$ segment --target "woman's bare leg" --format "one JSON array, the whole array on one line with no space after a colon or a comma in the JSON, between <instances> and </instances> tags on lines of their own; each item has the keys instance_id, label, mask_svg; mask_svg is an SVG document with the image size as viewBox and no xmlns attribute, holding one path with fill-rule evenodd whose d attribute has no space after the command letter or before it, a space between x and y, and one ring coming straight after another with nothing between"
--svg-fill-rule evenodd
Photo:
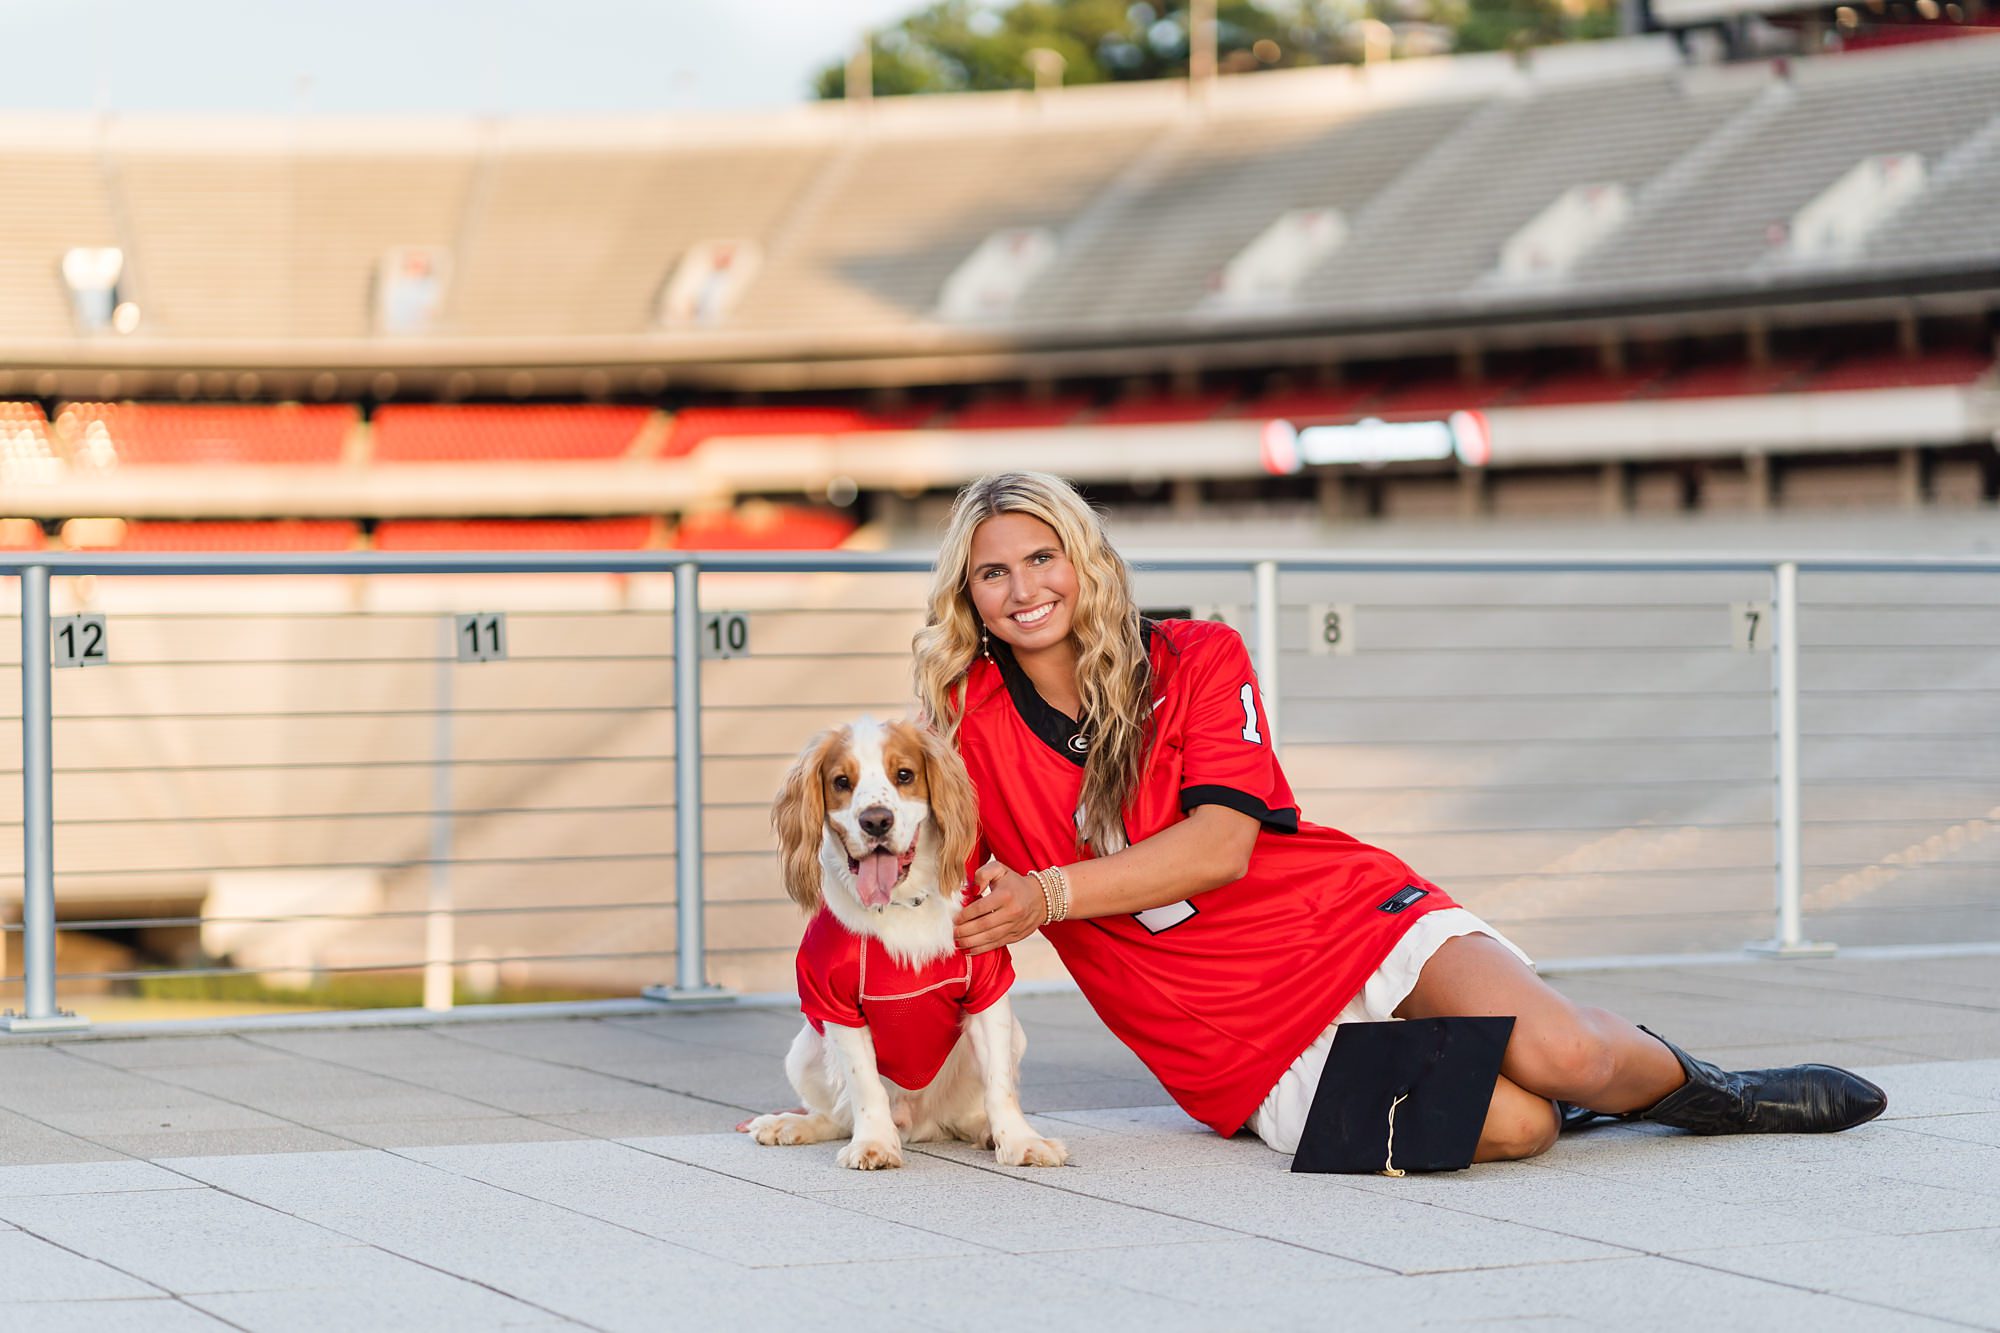
<instances>
[{"instance_id":1,"label":"woman's bare leg","mask_svg":"<svg viewBox=\"0 0 2000 1333\"><path fill-rule=\"evenodd\" d=\"M1552 1101L1523 1089L1503 1075L1497 1081L1474 1157L1475 1163L1524 1159L1547 1151L1557 1141L1560 1125Z\"/></svg>"},{"instance_id":2,"label":"woman's bare leg","mask_svg":"<svg viewBox=\"0 0 2000 1333\"><path fill-rule=\"evenodd\" d=\"M1400 1018L1512 1015L1517 1020L1502 1067L1503 1080L1539 1098L1565 1101L1597 1111L1620 1113L1649 1108L1683 1085L1686 1076L1666 1045L1606 1009L1574 1004L1548 985L1498 941L1483 935L1466 935L1447 940L1425 964L1416 987L1394 1014ZM1496 1088L1495 1108L1500 1108L1502 1092Z\"/></svg>"}]
</instances>

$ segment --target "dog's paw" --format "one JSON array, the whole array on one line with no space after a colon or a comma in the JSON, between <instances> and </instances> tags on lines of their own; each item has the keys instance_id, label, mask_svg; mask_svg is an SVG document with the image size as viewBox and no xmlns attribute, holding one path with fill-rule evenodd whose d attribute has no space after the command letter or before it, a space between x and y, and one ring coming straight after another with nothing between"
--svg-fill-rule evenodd
<instances>
[{"instance_id":1,"label":"dog's paw","mask_svg":"<svg viewBox=\"0 0 2000 1333\"><path fill-rule=\"evenodd\" d=\"M1027 1137L1002 1141L995 1148L996 1161L1003 1166L1060 1167L1067 1163L1067 1150L1062 1141L1037 1137Z\"/></svg>"},{"instance_id":2,"label":"dog's paw","mask_svg":"<svg viewBox=\"0 0 2000 1333\"><path fill-rule=\"evenodd\" d=\"M861 1170L876 1170L902 1167L903 1159L899 1146L890 1142L862 1140L857 1139L851 1142L839 1152L836 1161L840 1167Z\"/></svg>"},{"instance_id":3,"label":"dog's paw","mask_svg":"<svg viewBox=\"0 0 2000 1333\"><path fill-rule=\"evenodd\" d=\"M814 1116L786 1112L757 1116L744 1126L758 1144L769 1146L795 1146L819 1141L820 1136L814 1132Z\"/></svg>"}]
</instances>

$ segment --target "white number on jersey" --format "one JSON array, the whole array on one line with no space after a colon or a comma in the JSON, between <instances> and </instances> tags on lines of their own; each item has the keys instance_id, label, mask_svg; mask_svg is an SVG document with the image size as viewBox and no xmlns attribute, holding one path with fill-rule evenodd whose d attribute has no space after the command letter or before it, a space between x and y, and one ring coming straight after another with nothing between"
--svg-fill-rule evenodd
<instances>
[{"instance_id":1,"label":"white number on jersey","mask_svg":"<svg viewBox=\"0 0 2000 1333\"><path fill-rule=\"evenodd\" d=\"M1239 696L1245 715L1245 722L1242 733L1244 740L1261 745L1263 738L1257 727L1257 722L1253 697L1253 685L1246 681L1241 688Z\"/></svg>"}]
</instances>

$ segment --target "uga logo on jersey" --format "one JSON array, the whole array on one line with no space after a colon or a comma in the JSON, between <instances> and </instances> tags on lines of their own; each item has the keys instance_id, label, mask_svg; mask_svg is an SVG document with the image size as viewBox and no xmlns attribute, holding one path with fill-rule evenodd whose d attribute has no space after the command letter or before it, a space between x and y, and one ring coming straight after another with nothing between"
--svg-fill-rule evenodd
<instances>
[{"instance_id":1,"label":"uga logo on jersey","mask_svg":"<svg viewBox=\"0 0 2000 1333\"><path fill-rule=\"evenodd\" d=\"M1413 885L1407 885L1379 906L1377 910L1389 914L1398 914L1427 895L1428 891Z\"/></svg>"},{"instance_id":2,"label":"uga logo on jersey","mask_svg":"<svg viewBox=\"0 0 2000 1333\"><path fill-rule=\"evenodd\" d=\"M1088 751L1090 740L1086 733L1079 731L1071 735L1066 742L1067 747L1073 754L1084 754Z\"/></svg>"}]
</instances>

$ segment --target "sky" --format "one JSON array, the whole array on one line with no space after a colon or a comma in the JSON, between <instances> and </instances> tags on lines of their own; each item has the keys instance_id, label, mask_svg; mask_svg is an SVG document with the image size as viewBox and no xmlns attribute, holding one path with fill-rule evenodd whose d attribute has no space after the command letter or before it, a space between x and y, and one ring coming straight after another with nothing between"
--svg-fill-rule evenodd
<instances>
[{"instance_id":1,"label":"sky","mask_svg":"<svg viewBox=\"0 0 2000 1333\"><path fill-rule=\"evenodd\" d=\"M0 109L27 110L341 115L399 113L544 114L738 109L806 101L814 71L852 50L866 27L890 23L922 5L921 0L0 0L0 48L9 54L0 87Z\"/></svg>"}]
</instances>

